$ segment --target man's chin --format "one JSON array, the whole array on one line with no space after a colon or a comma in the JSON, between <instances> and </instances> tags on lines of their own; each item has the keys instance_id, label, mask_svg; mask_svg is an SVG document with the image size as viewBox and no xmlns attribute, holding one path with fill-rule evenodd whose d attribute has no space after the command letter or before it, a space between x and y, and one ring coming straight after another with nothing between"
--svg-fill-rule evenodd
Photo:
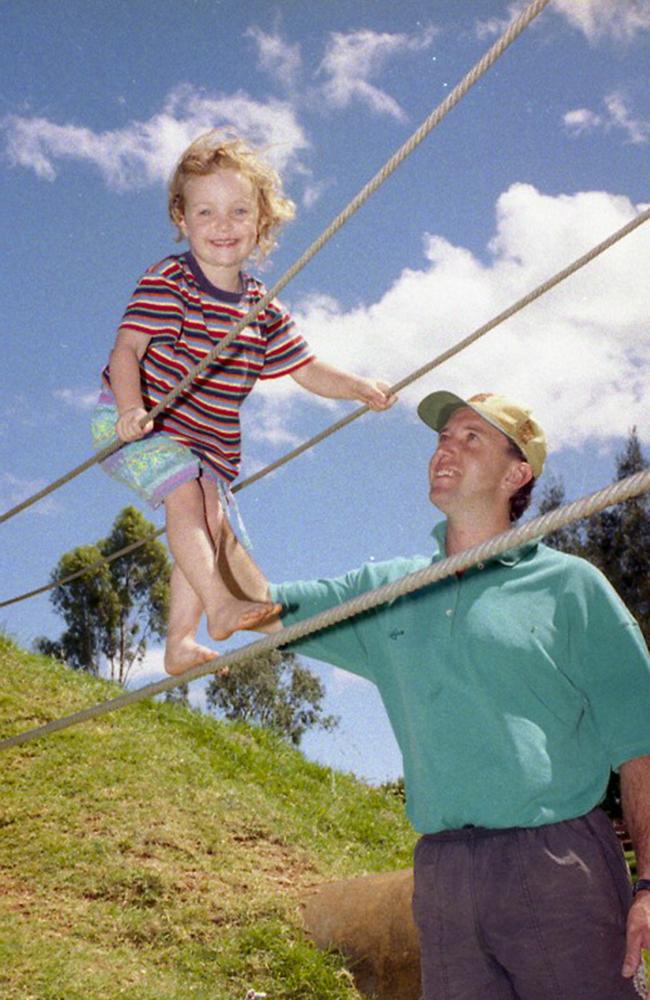
<instances>
[{"instance_id":1,"label":"man's chin","mask_svg":"<svg viewBox=\"0 0 650 1000\"><path fill-rule=\"evenodd\" d=\"M430 488L429 497L431 503L444 513L447 513L448 506L452 504L453 500L449 493L443 489L435 486Z\"/></svg>"}]
</instances>

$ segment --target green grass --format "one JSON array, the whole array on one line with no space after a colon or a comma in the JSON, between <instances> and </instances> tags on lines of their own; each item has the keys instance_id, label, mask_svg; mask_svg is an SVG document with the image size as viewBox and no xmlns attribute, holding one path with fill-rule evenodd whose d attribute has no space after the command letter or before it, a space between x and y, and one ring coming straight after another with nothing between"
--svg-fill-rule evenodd
<instances>
[{"instance_id":1,"label":"green grass","mask_svg":"<svg viewBox=\"0 0 650 1000\"><path fill-rule=\"evenodd\" d=\"M249 987L268 992L269 1000L351 1000L359 997L340 957L317 952L301 932L299 906L308 889L326 880L408 866L415 837L396 798L351 777L311 763L269 732L222 723L175 705L145 702L4 753L0 765L0 998L11 1000L242 1000ZM7 736L116 695L115 685L73 672L47 658L26 654L0 635L0 734Z\"/></svg>"}]
</instances>

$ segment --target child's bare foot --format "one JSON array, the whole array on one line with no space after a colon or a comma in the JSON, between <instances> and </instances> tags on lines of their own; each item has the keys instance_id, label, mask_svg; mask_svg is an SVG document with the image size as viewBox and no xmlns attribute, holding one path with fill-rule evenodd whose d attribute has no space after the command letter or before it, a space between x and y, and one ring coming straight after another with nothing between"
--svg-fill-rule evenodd
<instances>
[{"instance_id":1,"label":"child's bare foot","mask_svg":"<svg viewBox=\"0 0 650 1000\"><path fill-rule=\"evenodd\" d=\"M241 601L234 598L228 602L220 605L218 611L214 616L208 617L208 631L211 637L218 641L224 641L237 630L254 630L274 618L278 617L282 610L282 605L274 602L261 602Z\"/></svg>"},{"instance_id":2,"label":"child's bare foot","mask_svg":"<svg viewBox=\"0 0 650 1000\"><path fill-rule=\"evenodd\" d=\"M216 651L197 643L192 639L184 639L178 642L168 641L165 652L164 665L166 672L173 676L181 675L191 668L214 659L219 655Z\"/></svg>"}]
</instances>

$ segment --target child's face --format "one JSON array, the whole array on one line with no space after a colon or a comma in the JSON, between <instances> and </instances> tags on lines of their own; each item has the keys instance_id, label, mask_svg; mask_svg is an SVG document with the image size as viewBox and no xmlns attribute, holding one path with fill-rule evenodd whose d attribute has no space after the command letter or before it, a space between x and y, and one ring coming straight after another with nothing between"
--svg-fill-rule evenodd
<instances>
[{"instance_id":1,"label":"child's face","mask_svg":"<svg viewBox=\"0 0 650 1000\"><path fill-rule=\"evenodd\" d=\"M208 175L192 177L184 185L184 209L180 227L204 273L212 283L226 290L237 290L239 286L239 274L241 266L257 245L258 209L256 188L248 177L231 168L218 168Z\"/></svg>"}]
</instances>

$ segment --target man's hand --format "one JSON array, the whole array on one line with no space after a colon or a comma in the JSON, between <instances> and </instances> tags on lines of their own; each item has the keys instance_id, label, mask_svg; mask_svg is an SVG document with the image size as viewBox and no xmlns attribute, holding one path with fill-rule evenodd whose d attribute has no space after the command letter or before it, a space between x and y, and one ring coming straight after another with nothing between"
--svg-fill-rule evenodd
<instances>
[{"instance_id":1,"label":"man's hand","mask_svg":"<svg viewBox=\"0 0 650 1000\"><path fill-rule=\"evenodd\" d=\"M643 959L642 954L642 948L650 950L650 891L642 890L637 894L629 911L627 922L626 943L626 952L622 971L622 975L627 978L633 977ZM645 1000L650 1000L650 988L645 995Z\"/></svg>"},{"instance_id":2,"label":"man's hand","mask_svg":"<svg viewBox=\"0 0 650 1000\"><path fill-rule=\"evenodd\" d=\"M135 406L129 408L122 413L116 422L115 429L117 435L121 441L128 442L142 438L146 434L153 429L153 422L148 420L144 427L140 426L142 419L147 416L147 412L142 406Z\"/></svg>"}]
</instances>

